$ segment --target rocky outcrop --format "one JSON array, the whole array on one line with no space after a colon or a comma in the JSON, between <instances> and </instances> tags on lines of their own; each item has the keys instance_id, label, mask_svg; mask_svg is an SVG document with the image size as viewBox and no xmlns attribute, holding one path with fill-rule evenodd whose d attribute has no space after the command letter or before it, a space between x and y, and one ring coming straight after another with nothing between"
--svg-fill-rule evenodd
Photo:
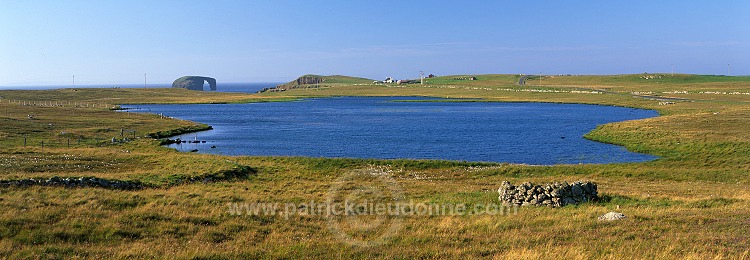
<instances>
[{"instance_id":1,"label":"rocky outcrop","mask_svg":"<svg viewBox=\"0 0 750 260\"><path fill-rule=\"evenodd\" d=\"M292 84L296 85L317 84L322 83L325 81L321 76L311 75L304 75L295 80L289 83L294 83Z\"/></svg>"},{"instance_id":2,"label":"rocky outcrop","mask_svg":"<svg viewBox=\"0 0 750 260\"><path fill-rule=\"evenodd\" d=\"M203 86L204 82L208 82L211 90L214 91L216 90L216 79L210 77L194 76L185 76L177 79L172 83L172 88L184 88L192 90L197 90L202 91L204 90Z\"/></svg>"},{"instance_id":3,"label":"rocky outcrop","mask_svg":"<svg viewBox=\"0 0 750 260\"><path fill-rule=\"evenodd\" d=\"M325 82L325 78L321 76L315 75L304 75L290 82L284 84L278 85L275 87L269 88L265 88L257 92L259 93L266 92L277 92L284 91L292 89L300 88L304 88L317 87L318 84Z\"/></svg>"},{"instance_id":4,"label":"rocky outcrop","mask_svg":"<svg viewBox=\"0 0 750 260\"><path fill-rule=\"evenodd\" d=\"M527 205L557 207L573 204L577 204L598 199L597 185L589 181L580 181L569 184L565 182L560 183L556 182L551 184L541 185L535 185L529 182L516 186L507 181L503 181L502 186L498 189L499 199L504 205Z\"/></svg>"}]
</instances>

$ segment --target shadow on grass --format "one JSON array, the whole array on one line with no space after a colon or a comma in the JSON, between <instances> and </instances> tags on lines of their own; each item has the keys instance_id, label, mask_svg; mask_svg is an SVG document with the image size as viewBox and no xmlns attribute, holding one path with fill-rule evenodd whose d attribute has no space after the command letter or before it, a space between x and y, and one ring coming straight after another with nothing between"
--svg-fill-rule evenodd
<instances>
[{"instance_id":1,"label":"shadow on grass","mask_svg":"<svg viewBox=\"0 0 750 260\"><path fill-rule=\"evenodd\" d=\"M636 206L657 207L669 207L679 205L683 203L683 202L670 199L666 198L648 198L642 199L625 196L621 195L611 194L603 194L594 202L601 205Z\"/></svg>"},{"instance_id":2,"label":"shadow on grass","mask_svg":"<svg viewBox=\"0 0 750 260\"><path fill-rule=\"evenodd\" d=\"M740 199L736 199L719 197L717 198L713 198L701 200L689 203L688 205L693 208L710 208L726 206L732 204L742 201Z\"/></svg>"},{"instance_id":3,"label":"shadow on grass","mask_svg":"<svg viewBox=\"0 0 750 260\"><path fill-rule=\"evenodd\" d=\"M726 206L743 201L739 199L718 197L689 202L685 202L664 198L651 198L639 199L621 195L611 194L604 194L597 199L595 203L602 205L636 206L665 207L684 205L691 208L712 208Z\"/></svg>"}]
</instances>

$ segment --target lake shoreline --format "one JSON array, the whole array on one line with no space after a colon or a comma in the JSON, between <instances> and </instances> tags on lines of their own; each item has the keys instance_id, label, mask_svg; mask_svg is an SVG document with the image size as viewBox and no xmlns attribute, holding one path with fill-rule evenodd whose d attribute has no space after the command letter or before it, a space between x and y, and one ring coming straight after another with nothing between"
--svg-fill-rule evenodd
<instances>
[{"instance_id":1,"label":"lake shoreline","mask_svg":"<svg viewBox=\"0 0 750 260\"><path fill-rule=\"evenodd\" d=\"M171 148L176 148L181 151L188 152L193 152L196 150L203 153L237 156L243 156L247 155L256 156L305 156L305 154L294 153L288 154L279 154L275 153L267 154L246 154L235 152L227 153L226 150L227 145L234 147L238 146L234 142L240 142L246 138L240 138L236 141L231 141L231 144L226 142L222 143L221 139L212 141L210 137L208 138L204 137L200 139L209 143L198 145L190 145L186 149L184 145L172 145ZM542 165L571 164L571 162L545 163L533 163L517 161L479 159L479 160L463 158L441 158L427 157L429 158L420 157L416 158L411 156L389 156L385 158L369 155L361 156L355 156L339 154L335 155L312 154L306 156L319 157L344 158L370 158L393 159L413 159L417 160L424 159L432 159L462 161L469 161L503 163ZM342 100L356 99L357 100L377 100L371 102L380 102L393 103L387 106L403 106L412 107L410 109L416 109L423 106L418 104L420 101L424 101L423 97L414 97L416 102L402 102L402 98L410 98L408 97L390 97L386 98L382 97L338 97L338 99L323 101L316 98L301 100L301 102L306 103L307 106L321 102L338 102ZM161 107L168 107L168 105L163 105L148 108L154 113L160 113L172 115L178 118L192 120L190 121L204 122L214 126L221 125L218 130L225 129L222 131L231 131L232 128L244 128L240 126L241 125L230 127L226 124L235 124L229 121L221 123L215 122L213 116L207 115L196 118L195 116L191 117L186 117L173 114L176 113L183 113L179 111L180 110L188 109L196 111L203 110L197 106L185 105L179 105L180 109L172 111L171 114L163 111L157 111ZM526 102L506 103L496 103L499 105L505 107L509 107L508 104L517 104L523 106L531 106L544 105L541 107L549 107L546 105L557 105L559 104L548 103ZM255 106L245 107L241 107L231 106L235 109L243 111L243 113L258 113L261 111L251 112L246 109L254 109ZM592 106L591 110L599 106L572 104L560 104L558 105L575 106ZM303 105L294 104L290 104L288 110L293 111L297 109L290 107L303 107ZM477 109L483 106L496 107L498 106L487 103L487 105L476 104L470 106L481 106L476 108ZM222 108L224 112L213 114L236 113L226 108ZM245 121L245 119L239 119L243 116L239 114L233 117L233 120ZM469 104L466 102L451 102L459 105L459 107L464 106L460 104ZM361 103L365 101L359 101L350 104L356 107L360 106L357 102ZM582 138L586 134L584 133L579 136L570 136L573 138ZM183 140L192 139L193 135L183 137ZM658 157L654 157L646 161L652 161L658 159ZM343 106L342 109L351 109L351 106ZM294 136L305 136L305 133L299 133ZM214 106L202 108L205 109L214 109ZM481 127L489 127L485 122ZM635 110L638 111L648 112L650 110ZM595 162L584 162L587 163L603 163L601 162ZM607 108L612 106L601 106L603 108ZM184 112L191 115L194 112ZM278 126L276 127L286 128L286 126ZM286 111L282 107L280 111ZM595 125L590 128L593 129L597 126ZM263 142L261 137L258 141ZM304 109L309 110L310 106ZM372 125L372 128L379 126ZM456 116L466 116L457 114ZM309 112L306 111L299 115ZM377 120L386 120L385 118ZM254 145L262 145L257 143ZM291 146L295 146L294 144L290 144ZM207 148L211 145L211 149ZM525 152L517 152L522 154ZM645 160L637 160L641 162ZM216 134L213 134L215 139ZM330 110L331 112L337 110ZM268 116L275 116L272 114ZM420 138L416 136L413 138ZM307 143L303 141L300 143ZM217 147L220 149L213 149ZM464 141L460 143L466 143ZM288 111L283 113L288 113Z\"/></svg>"}]
</instances>

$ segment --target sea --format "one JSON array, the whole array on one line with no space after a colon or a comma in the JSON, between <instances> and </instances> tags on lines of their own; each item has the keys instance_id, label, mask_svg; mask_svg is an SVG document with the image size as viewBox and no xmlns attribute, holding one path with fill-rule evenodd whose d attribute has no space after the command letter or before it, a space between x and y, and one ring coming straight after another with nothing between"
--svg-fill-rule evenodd
<instances>
[{"instance_id":1,"label":"sea","mask_svg":"<svg viewBox=\"0 0 750 260\"><path fill-rule=\"evenodd\" d=\"M170 88L172 84L146 84L144 87L144 84L109 84L87 85L78 85L74 86L72 85L57 85L25 86L0 86L0 90L47 90L69 88L145 88ZM273 87L283 83L281 82L263 82L241 83L225 83L217 82L217 92L235 92L254 93L268 87ZM206 83L205 90L210 90Z\"/></svg>"}]
</instances>

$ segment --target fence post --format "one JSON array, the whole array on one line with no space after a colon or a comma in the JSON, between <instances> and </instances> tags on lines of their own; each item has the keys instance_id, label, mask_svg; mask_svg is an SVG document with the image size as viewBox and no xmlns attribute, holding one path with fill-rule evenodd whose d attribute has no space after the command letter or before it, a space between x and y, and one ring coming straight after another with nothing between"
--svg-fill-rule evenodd
<instances>
[{"instance_id":1,"label":"fence post","mask_svg":"<svg viewBox=\"0 0 750 260\"><path fill-rule=\"evenodd\" d=\"M24 137L24 147L26 147L27 141L27 137Z\"/></svg>"}]
</instances>

